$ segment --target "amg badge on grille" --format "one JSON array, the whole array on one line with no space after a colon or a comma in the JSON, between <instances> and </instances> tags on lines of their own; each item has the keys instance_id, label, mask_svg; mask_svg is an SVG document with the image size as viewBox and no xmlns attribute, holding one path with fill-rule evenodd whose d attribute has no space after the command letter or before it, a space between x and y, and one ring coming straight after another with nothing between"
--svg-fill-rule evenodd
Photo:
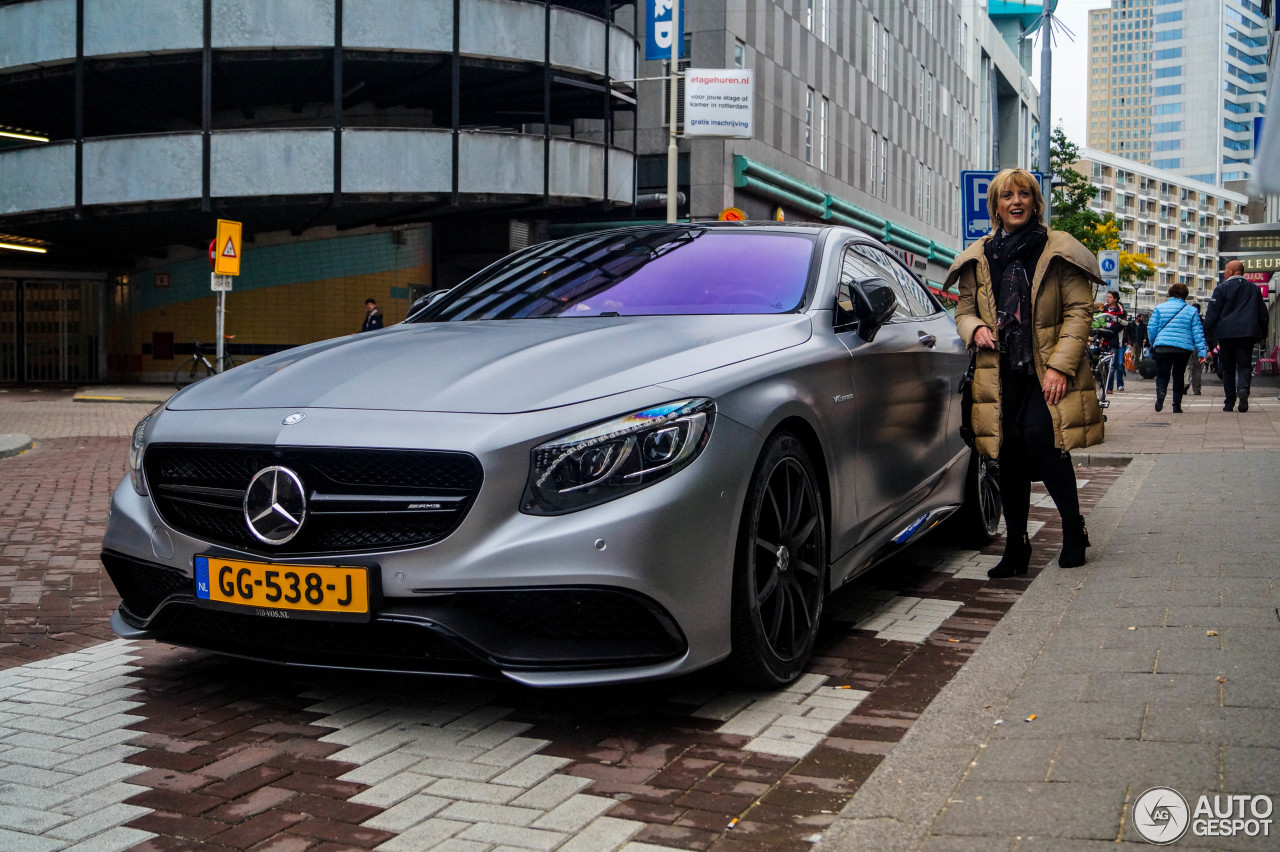
<instances>
[{"instance_id":1,"label":"amg badge on grille","mask_svg":"<svg viewBox=\"0 0 1280 852\"><path fill-rule=\"evenodd\" d=\"M245 494L243 511L249 530L259 540L270 545L281 545L293 539L301 529L306 517L306 500L305 491L298 475L287 467L271 466L262 469L253 477Z\"/></svg>"}]
</instances>

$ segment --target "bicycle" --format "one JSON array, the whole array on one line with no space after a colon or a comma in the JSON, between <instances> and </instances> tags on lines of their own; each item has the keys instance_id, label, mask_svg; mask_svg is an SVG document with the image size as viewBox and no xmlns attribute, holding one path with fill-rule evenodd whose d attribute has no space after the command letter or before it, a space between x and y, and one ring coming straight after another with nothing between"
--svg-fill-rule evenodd
<instances>
[{"instance_id":1,"label":"bicycle","mask_svg":"<svg viewBox=\"0 0 1280 852\"><path fill-rule=\"evenodd\" d=\"M205 345L193 337L194 354L179 364L174 374L174 383L176 388L181 389L195 382L213 375L218 372L223 372L243 363L228 353L224 354L220 360L220 369L216 369L201 347ZM224 335L224 340L230 341L236 335Z\"/></svg>"},{"instance_id":2,"label":"bicycle","mask_svg":"<svg viewBox=\"0 0 1280 852\"><path fill-rule=\"evenodd\" d=\"M1107 337L1107 333L1096 329L1091 332L1089 350L1091 369L1093 373L1100 408L1104 409L1103 421L1108 420L1104 410L1109 408L1110 402L1107 397L1107 385L1116 355L1116 350L1112 347L1104 347L1103 339Z\"/></svg>"}]
</instances>

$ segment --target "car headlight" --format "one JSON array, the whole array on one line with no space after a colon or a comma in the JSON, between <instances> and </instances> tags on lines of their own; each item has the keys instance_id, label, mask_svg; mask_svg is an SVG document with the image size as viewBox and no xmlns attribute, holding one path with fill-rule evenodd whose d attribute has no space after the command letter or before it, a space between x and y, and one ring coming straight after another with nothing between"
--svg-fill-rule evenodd
<instances>
[{"instance_id":1,"label":"car headlight","mask_svg":"<svg viewBox=\"0 0 1280 852\"><path fill-rule=\"evenodd\" d=\"M599 423L534 448L531 469L521 508L526 514L557 515L597 505L637 491L679 471L694 460L710 439L715 413L714 401L706 398L692 398L672 402Z\"/></svg>"},{"instance_id":2,"label":"car headlight","mask_svg":"<svg viewBox=\"0 0 1280 852\"><path fill-rule=\"evenodd\" d=\"M147 427L156 414L162 409L163 405L157 407L147 414L135 427L132 434L129 453L129 473L132 485L137 493L145 497L148 493L144 476L141 468Z\"/></svg>"}]
</instances>

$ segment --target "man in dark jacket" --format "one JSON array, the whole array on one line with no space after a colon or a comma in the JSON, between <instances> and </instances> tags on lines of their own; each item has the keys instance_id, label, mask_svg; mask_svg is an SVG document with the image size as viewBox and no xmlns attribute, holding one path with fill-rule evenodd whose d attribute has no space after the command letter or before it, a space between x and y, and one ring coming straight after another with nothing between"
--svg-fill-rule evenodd
<instances>
[{"instance_id":1,"label":"man in dark jacket","mask_svg":"<svg viewBox=\"0 0 1280 852\"><path fill-rule=\"evenodd\" d=\"M1252 363L1251 356L1255 342L1266 337L1269 317L1260 289L1243 277L1243 263L1237 259L1227 262L1224 272L1226 278L1214 291L1209 303L1204 322L1205 336L1219 344L1219 373L1223 380L1225 395L1223 411L1232 411L1238 398L1240 412L1247 412L1251 381Z\"/></svg>"},{"instance_id":2,"label":"man in dark jacket","mask_svg":"<svg viewBox=\"0 0 1280 852\"><path fill-rule=\"evenodd\" d=\"M365 302L366 315L360 331L363 332L381 329L384 327L383 318L374 299L370 298Z\"/></svg>"}]
</instances>

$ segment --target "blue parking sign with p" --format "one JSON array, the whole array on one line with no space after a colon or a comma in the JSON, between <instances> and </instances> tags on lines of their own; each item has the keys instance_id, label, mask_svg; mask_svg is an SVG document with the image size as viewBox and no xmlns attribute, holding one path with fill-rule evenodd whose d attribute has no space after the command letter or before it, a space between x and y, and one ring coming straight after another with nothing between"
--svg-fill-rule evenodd
<instances>
[{"instance_id":1,"label":"blue parking sign with p","mask_svg":"<svg viewBox=\"0 0 1280 852\"><path fill-rule=\"evenodd\" d=\"M991 171L963 170L961 174L961 192L962 200L961 223L961 235L965 247L983 237L991 228L987 199L991 181L1000 172ZM1040 172L1032 172L1040 183L1042 192L1047 197L1051 190L1048 179Z\"/></svg>"}]
</instances>

